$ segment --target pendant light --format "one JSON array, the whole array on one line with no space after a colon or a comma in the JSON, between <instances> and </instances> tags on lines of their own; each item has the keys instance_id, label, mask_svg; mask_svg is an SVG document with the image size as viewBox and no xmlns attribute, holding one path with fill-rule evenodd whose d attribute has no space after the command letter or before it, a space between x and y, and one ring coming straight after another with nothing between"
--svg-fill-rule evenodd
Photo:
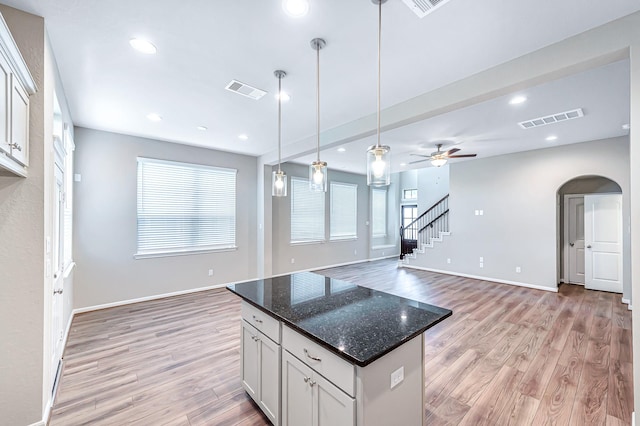
<instances>
[{"instance_id":1,"label":"pendant light","mask_svg":"<svg viewBox=\"0 0 640 426\"><path fill-rule=\"evenodd\" d=\"M316 75L317 73L316 90L317 94L316 99L317 145L317 160L310 165L309 174L309 186L312 191L327 192L328 171L326 162L320 161L320 58L320 50L326 46L326 41L320 38L315 38L310 42L311 46L316 52Z\"/></svg>"},{"instance_id":2,"label":"pendant light","mask_svg":"<svg viewBox=\"0 0 640 426\"><path fill-rule=\"evenodd\" d=\"M380 145L380 114L381 106L380 102L381 58L381 46L382 4L388 0L371 0L374 4L378 5L378 57L377 80L377 144L369 147L367 151L367 184L374 187L387 186L390 184L390 147L385 145Z\"/></svg>"},{"instance_id":3,"label":"pendant light","mask_svg":"<svg viewBox=\"0 0 640 426\"><path fill-rule=\"evenodd\" d=\"M282 93L282 78L286 77L286 72L281 70L277 70L273 73L278 79L278 153L278 170L272 172L272 196L277 197L287 197L287 176L281 169L281 115Z\"/></svg>"}]
</instances>

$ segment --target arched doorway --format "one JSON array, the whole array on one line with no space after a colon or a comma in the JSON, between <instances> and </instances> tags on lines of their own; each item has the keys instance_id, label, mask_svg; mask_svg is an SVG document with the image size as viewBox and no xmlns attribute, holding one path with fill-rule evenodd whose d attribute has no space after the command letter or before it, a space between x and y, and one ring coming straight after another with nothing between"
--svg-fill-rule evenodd
<instances>
[{"instance_id":1,"label":"arched doorway","mask_svg":"<svg viewBox=\"0 0 640 426\"><path fill-rule=\"evenodd\" d=\"M590 288L623 293L624 261L624 251L622 224L622 190L619 184L608 178L601 176L580 176L564 183L558 190L558 230L559 252L558 273L560 282L583 285ZM594 233L595 228L597 233L608 232L605 245L593 241L598 238Z\"/></svg>"}]
</instances>

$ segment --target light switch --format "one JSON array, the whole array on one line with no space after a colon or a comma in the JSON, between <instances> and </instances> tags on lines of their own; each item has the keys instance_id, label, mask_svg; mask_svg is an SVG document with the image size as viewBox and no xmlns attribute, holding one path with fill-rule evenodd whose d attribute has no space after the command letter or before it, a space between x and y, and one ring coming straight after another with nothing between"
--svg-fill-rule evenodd
<instances>
[{"instance_id":1,"label":"light switch","mask_svg":"<svg viewBox=\"0 0 640 426\"><path fill-rule=\"evenodd\" d=\"M81 174L76 174L78 173L74 174L74 181L77 182L81 182Z\"/></svg>"}]
</instances>

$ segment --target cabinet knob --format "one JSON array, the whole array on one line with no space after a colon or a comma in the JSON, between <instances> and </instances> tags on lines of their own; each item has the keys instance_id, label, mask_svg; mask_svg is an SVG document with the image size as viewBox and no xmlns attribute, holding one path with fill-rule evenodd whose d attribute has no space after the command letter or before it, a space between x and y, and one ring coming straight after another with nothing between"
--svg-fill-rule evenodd
<instances>
[{"instance_id":1,"label":"cabinet knob","mask_svg":"<svg viewBox=\"0 0 640 426\"><path fill-rule=\"evenodd\" d=\"M22 149L20 145L16 143L14 143L10 144L10 146L11 148L16 150L18 151L22 151Z\"/></svg>"},{"instance_id":2,"label":"cabinet knob","mask_svg":"<svg viewBox=\"0 0 640 426\"><path fill-rule=\"evenodd\" d=\"M263 323L263 321L255 316L254 314L253 317L254 321L255 321L259 323Z\"/></svg>"}]
</instances>

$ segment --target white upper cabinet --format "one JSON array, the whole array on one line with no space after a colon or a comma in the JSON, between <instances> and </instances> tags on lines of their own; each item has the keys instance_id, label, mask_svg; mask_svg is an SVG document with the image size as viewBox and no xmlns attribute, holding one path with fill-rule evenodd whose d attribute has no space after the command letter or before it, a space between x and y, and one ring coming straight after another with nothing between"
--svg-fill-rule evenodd
<instances>
[{"instance_id":1,"label":"white upper cabinet","mask_svg":"<svg viewBox=\"0 0 640 426\"><path fill-rule=\"evenodd\" d=\"M1 14L0 16L0 174L10 174L27 177L27 173L29 146L29 96L36 92L36 85Z\"/></svg>"}]
</instances>

